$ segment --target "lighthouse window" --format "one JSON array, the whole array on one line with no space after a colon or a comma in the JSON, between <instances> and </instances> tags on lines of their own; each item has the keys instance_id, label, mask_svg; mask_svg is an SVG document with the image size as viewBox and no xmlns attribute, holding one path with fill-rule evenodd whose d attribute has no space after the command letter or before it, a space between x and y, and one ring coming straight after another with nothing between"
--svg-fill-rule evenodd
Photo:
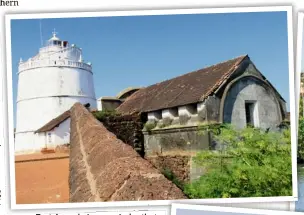
<instances>
[{"instance_id":1,"label":"lighthouse window","mask_svg":"<svg viewBox=\"0 0 304 215\"><path fill-rule=\"evenodd\" d=\"M52 141L51 137L51 133L48 133L48 142L51 143Z\"/></svg>"},{"instance_id":2,"label":"lighthouse window","mask_svg":"<svg viewBox=\"0 0 304 215\"><path fill-rule=\"evenodd\" d=\"M61 46L61 41L53 41L53 45L57 45Z\"/></svg>"}]
</instances>

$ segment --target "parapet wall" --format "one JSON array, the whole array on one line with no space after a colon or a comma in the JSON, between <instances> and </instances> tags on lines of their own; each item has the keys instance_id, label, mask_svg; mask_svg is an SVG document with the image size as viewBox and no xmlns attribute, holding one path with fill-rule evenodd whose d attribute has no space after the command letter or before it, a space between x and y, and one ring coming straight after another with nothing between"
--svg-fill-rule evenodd
<instances>
[{"instance_id":1,"label":"parapet wall","mask_svg":"<svg viewBox=\"0 0 304 215\"><path fill-rule=\"evenodd\" d=\"M163 176L160 171L153 167L151 163L141 157L130 145L126 144L117 138L114 134L110 132L86 109L80 103L76 103L71 109L71 120L70 163L69 183L70 195L70 202L110 201L166 200L181 199L186 198L182 191L174 184Z\"/></svg>"},{"instance_id":2,"label":"parapet wall","mask_svg":"<svg viewBox=\"0 0 304 215\"><path fill-rule=\"evenodd\" d=\"M183 182L187 182L195 180L199 178L203 173L202 168L196 165L193 159L198 151L205 150L215 147L214 142L213 142L209 133L205 133L199 130L198 126L194 126L190 127L183 127L156 129L149 131L144 131L144 137L145 159L149 160L155 167L161 171L170 170L179 180Z\"/></svg>"},{"instance_id":3,"label":"parapet wall","mask_svg":"<svg viewBox=\"0 0 304 215\"><path fill-rule=\"evenodd\" d=\"M178 154L181 152L196 152L202 150L209 149L211 142L209 134L200 133L200 132L197 126L190 127L181 127L165 129L161 129L153 130L148 132L148 131L143 132L144 136L144 140L145 156L147 157L157 155L163 155L169 153L175 152Z\"/></svg>"}]
</instances>

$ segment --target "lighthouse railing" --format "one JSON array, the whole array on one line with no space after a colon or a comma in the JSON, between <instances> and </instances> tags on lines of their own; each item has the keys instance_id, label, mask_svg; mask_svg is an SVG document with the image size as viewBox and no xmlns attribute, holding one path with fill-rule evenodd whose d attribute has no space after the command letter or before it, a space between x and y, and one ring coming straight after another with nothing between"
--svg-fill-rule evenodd
<instances>
[{"instance_id":1,"label":"lighthouse railing","mask_svg":"<svg viewBox=\"0 0 304 215\"><path fill-rule=\"evenodd\" d=\"M30 61L19 64L19 71L18 73L22 72L26 70L38 68L47 67L52 67L56 66L58 67L62 66L63 67L67 67L78 68L86 70L90 72L92 72L92 66L83 62L79 62L68 60L39 60L37 61Z\"/></svg>"}]
</instances>

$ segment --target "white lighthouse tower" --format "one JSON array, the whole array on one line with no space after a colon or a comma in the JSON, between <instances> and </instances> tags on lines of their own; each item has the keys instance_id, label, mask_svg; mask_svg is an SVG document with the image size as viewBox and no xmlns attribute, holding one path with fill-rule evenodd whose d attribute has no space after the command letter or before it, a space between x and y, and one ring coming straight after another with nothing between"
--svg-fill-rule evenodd
<instances>
[{"instance_id":1,"label":"white lighthouse tower","mask_svg":"<svg viewBox=\"0 0 304 215\"><path fill-rule=\"evenodd\" d=\"M17 112L16 120L15 143L15 154L28 153L38 151L45 147L47 137L50 133L43 135L38 135L35 131L51 121L68 110L77 102L84 104L90 103L91 108L97 107L94 89L92 67L90 63L84 63L82 56L82 49L68 43L59 39L54 30L52 38L48 40L46 46L42 47L37 55L25 61L20 60L19 66L18 77ZM60 130L56 137L52 137L53 144L60 144L63 142L60 138L64 139L69 131L69 124Z\"/></svg>"}]
</instances>

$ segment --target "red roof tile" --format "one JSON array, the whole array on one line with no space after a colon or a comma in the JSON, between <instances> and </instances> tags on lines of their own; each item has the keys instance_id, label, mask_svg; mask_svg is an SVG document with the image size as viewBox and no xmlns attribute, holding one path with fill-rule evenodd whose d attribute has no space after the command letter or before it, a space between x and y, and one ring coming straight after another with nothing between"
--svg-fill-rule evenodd
<instances>
[{"instance_id":1,"label":"red roof tile","mask_svg":"<svg viewBox=\"0 0 304 215\"><path fill-rule=\"evenodd\" d=\"M245 55L233 59L192 72L150 86L140 89L132 95L125 100L116 110L124 114L130 114L138 112L145 112L174 107L198 102L204 99L220 86L237 68L240 63L249 56Z\"/></svg>"}]
</instances>

